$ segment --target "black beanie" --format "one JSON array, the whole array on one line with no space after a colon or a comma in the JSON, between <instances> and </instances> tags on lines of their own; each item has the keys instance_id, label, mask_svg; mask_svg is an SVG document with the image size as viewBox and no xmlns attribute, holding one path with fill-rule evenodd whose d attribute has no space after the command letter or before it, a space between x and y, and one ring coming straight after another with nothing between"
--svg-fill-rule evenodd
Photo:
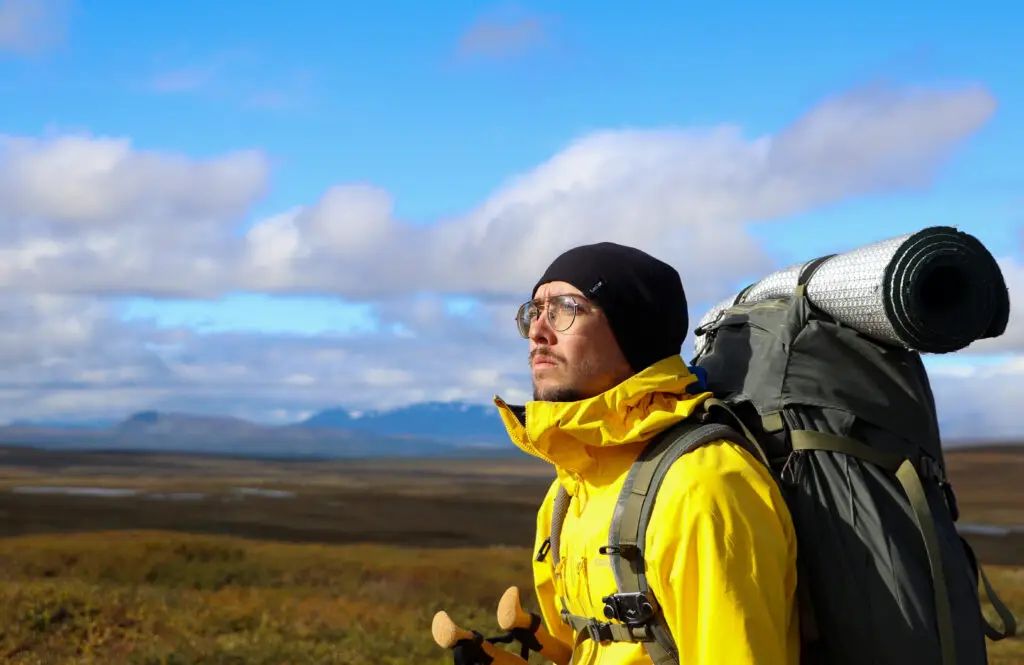
<instances>
[{"instance_id":1,"label":"black beanie","mask_svg":"<svg viewBox=\"0 0 1024 665\"><path fill-rule=\"evenodd\" d=\"M556 281L569 282L604 311L617 342L634 372L638 372L663 359L680 352L689 325L686 298L679 274L673 267L640 250L609 242L603 242L570 249L556 258L533 288L532 298L542 284Z\"/></svg>"}]
</instances>

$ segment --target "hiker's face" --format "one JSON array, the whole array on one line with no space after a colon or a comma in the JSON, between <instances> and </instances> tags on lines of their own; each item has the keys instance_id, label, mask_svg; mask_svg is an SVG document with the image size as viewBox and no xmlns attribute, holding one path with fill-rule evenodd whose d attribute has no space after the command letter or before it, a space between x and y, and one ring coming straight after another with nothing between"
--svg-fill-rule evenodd
<instances>
[{"instance_id":1,"label":"hiker's face","mask_svg":"<svg viewBox=\"0 0 1024 665\"><path fill-rule=\"evenodd\" d=\"M539 315L531 322L528 333L530 349L529 360L532 371L534 399L544 401L574 401L595 396L613 387L630 376L632 372L616 341L604 313L584 298L579 290L565 282L552 282L541 285L533 299L543 305ZM553 325L549 318L547 308L558 306L545 300L560 295L572 295L577 306L574 318L571 304L561 313L563 325ZM564 327L567 320L572 324L563 330L556 330Z\"/></svg>"}]
</instances>

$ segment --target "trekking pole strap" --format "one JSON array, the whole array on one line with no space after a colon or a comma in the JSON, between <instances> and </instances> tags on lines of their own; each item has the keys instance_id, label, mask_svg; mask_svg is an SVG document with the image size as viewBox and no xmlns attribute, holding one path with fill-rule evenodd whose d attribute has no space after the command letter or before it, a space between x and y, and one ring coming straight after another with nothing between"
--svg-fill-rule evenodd
<instances>
[{"instance_id":1,"label":"trekking pole strap","mask_svg":"<svg viewBox=\"0 0 1024 665\"><path fill-rule=\"evenodd\" d=\"M452 647L453 665L491 665L493 659L482 649L483 635L475 631L473 641L465 641L458 643Z\"/></svg>"},{"instance_id":2,"label":"trekking pole strap","mask_svg":"<svg viewBox=\"0 0 1024 665\"><path fill-rule=\"evenodd\" d=\"M531 613L531 622L530 626L522 628L514 628L509 632L509 636L519 642L521 646L520 656L524 659L527 659L530 651L539 652L542 650L542 646L536 635L536 633L541 624L542 620L540 616L535 613Z\"/></svg>"}]
</instances>

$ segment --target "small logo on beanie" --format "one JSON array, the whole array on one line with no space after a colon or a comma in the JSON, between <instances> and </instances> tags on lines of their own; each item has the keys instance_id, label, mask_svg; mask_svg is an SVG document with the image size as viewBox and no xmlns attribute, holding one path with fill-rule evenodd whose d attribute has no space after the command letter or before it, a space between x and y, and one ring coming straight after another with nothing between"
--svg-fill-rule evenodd
<instances>
[{"instance_id":1,"label":"small logo on beanie","mask_svg":"<svg viewBox=\"0 0 1024 665\"><path fill-rule=\"evenodd\" d=\"M598 282L591 287L588 291L591 295L595 294L604 284L603 280L599 280Z\"/></svg>"}]
</instances>

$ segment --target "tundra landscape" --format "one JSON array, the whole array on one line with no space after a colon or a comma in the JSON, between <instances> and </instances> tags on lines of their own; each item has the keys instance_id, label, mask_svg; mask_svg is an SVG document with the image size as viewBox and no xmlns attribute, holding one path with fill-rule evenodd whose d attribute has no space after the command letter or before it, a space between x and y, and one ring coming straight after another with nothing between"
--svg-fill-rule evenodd
<instances>
[{"instance_id":1,"label":"tundra landscape","mask_svg":"<svg viewBox=\"0 0 1024 665\"><path fill-rule=\"evenodd\" d=\"M1 660L18 665L58 663L157 665L323 663L354 665L444 665L453 657L434 643L430 631L432 615L443 608L459 623L489 635L501 634L495 616L498 599L509 586L519 586L527 609L535 608L530 582L534 511L553 475L545 465L520 455L474 458L279 460L141 452L84 452L10 447L0 449L0 577ZM961 510L961 525L999 594L1019 618L1024 614L1024 495L1018 483L1024 472L1024 446L1008 444L950 450L947 461ZM1017 638L990 645L991 664L1024 663L1024 641Z\"/></svg>"},{"instance_id":2,"label":"tundra landscape","mask_svg":"<svg viewBox=\"0 0 1024 665\"><path fill-rule=\"evenodd\" d=\"M942 443L959 510L958 524L1003 602L1024 622L1024 201L1020 154L1024 153L1024 40L1010 4L983 11L966 4L893 8L892 4L608 3L111 2L0 0L0 422L0 665L457 665L432 629L442 609L461 627L500 637L499 602L515 586L527 610L538 610L532 584L536 512L556 473L541 457L576 473L582 497L599 494L624 454L691 409L688 393L712 393L708 414L728 403L753 417L739 429L764 430L772 462L790 462L808 491L791 494L817 601L831 665L904 665L927 658L920 618L972 620L931 601L941 589L935 550L960 544L947 528L932 539L920 487L904 460ZM679 617L710 617L725 636L680 641L773 660L734 626L782 627L756 595L771 584L756 547L738 547L745 523L774 529L760 490L715 463L664 486L706 517L690 490L736 506L743 519L663 520L654 529L680 579L716 560L702 544L752 552ZM583 609L603 585L588 546L604 539L604 507L567 513L561 549ZM496 406L530 403L527 433L537 460L517 449ZM991 664L1024 664L1024 637L986 643ZM853 478L851 457L825 459L814 450L841 451L877 468ZM787 428L798 458L770 449ZM614 646L590 661L619 665ZM686 535L722 526L720 538ZM884 483L893 468L905 492ZM820 514L853 515L836 525ZM937 641L949 664L950 640Z\"/></svg>"}]
</instances>

